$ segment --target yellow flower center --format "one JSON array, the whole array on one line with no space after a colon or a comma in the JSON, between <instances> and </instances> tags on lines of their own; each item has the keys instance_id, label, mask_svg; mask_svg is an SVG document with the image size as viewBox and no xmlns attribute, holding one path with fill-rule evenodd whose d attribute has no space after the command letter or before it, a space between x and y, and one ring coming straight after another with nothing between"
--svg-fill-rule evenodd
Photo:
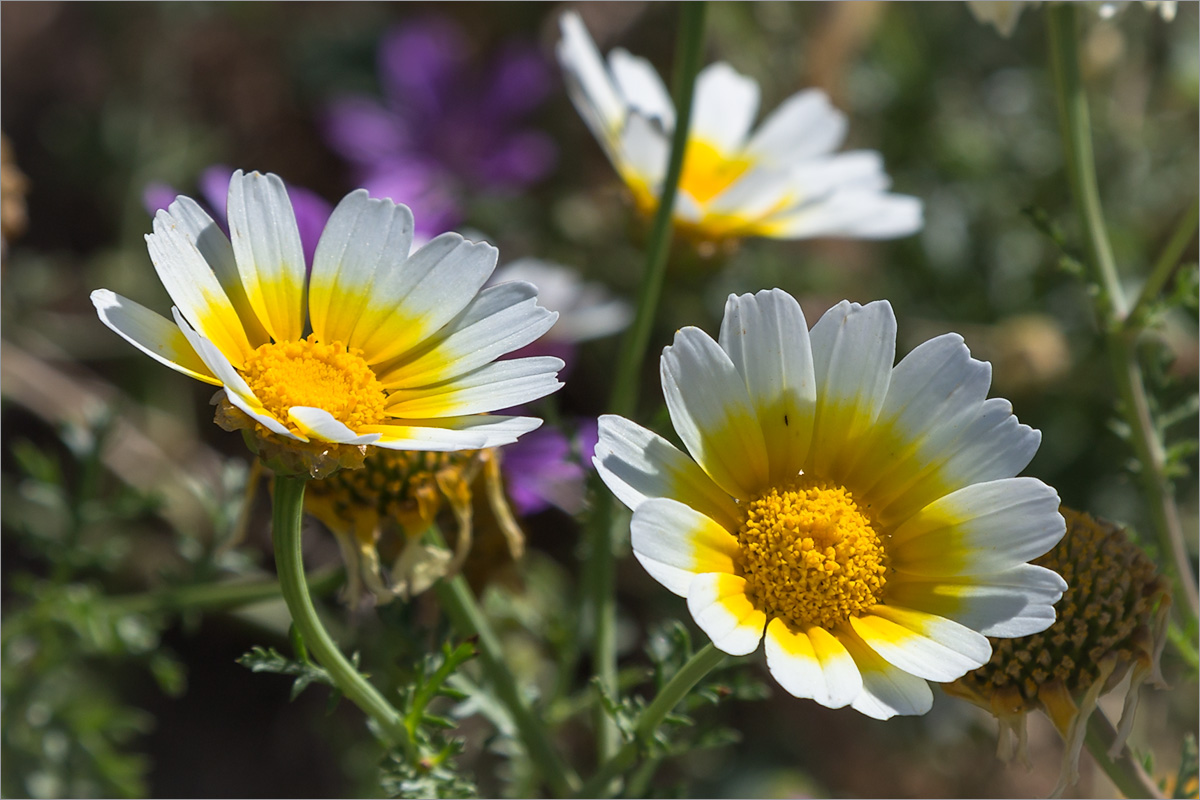
<instances>
[{"instance_id":1,"label":"yellow flower center","mask_svg":"<svg viewBox=\"0 0 1200 800\"><path fill-rule=\"evenodd\" d=\"M745 158L729 158L708 142L692 138L687 144L679 186L699 203L706 203L730 186L735 181L750 167L752 162Z\"/></svg>"},{"instance_id":2,"label":"yellow flower center","mask_svg":"<svg viewBox=\"0 0 1200 800\"><path fill-rule=\"evenodd\" d=\"M779 617L797 628L811 624L830 629L878 603L885 583L886 557L879 534L846 488L804 476L783 488L774 488L746 503L745 514L737 536L741 548L740 566L747 583L747 594L756 607L771 617Z\"/></svg>"},{"instance_id":3,"label":"yellow flower center","mask_svg":"<svg viewBox=\"0 0 1200 800\"><path fill-rule=\"evenodd\" d=\"M322 408L353 431L384 420L386 395L382 385L357 349L348 351L342 342L321 343L311 334L307 339L262 344L247 358L241 372L252 390L268 411L285 424L289 423L288 410L297 405Z\"/></svg>"}]
</instances>

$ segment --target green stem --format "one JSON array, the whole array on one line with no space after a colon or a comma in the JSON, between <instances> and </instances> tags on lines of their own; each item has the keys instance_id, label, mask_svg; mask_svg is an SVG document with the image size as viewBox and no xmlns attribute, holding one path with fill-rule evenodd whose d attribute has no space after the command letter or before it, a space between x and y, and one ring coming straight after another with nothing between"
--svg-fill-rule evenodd
<instances>
[{"instance_id":1,"label":"green stem","mask_svg":"<svg viewBox=\"0 0 1200 800\"><path fill-rule=\"evenodd\" d=\"M631 417L636 409L639 379L662 290L672 235L672 214L687 145L695 82L702 60L706 7L704 3L692 1L681 3L681 22L676 45L674 71L674 86L676 117L667 167L650 235L644 271L639 289L634 320L623 338L608 408L610 413ZM591 597L593 632L592 662L594 674L606 692L614 693L616 685L616 631L614 548L620 532L614 529L615 499L610 497L600 504L591 526L588 573L584 583ZM603 761L608 758L617 745L619 734L612 720L601 710L596 717L598 758Z\"/></svg>"},{"instance_id":2,"label":"green stem","mask_svg":"<svg viewBox=\"0 0 1200 800\"><path fill-rule=\"evenodd\" d=\"M579 787L579 779L565 762L550 740L546 727L525 701L515 680L505 662L500 641L477 602L464 577L458 575L453 578L440 580L435 587L440 604L461 634L467 636L477 636L481 662L497 697L504 705L511 716L530 759L557 796L568 797Z\"/></svg>"},{"instance_id":3,"label":"green stem","mask_svg":"<svg viewBox=\"0 0 1200 800\"><path fill-rule=\"evenodd\" d=\"M1077 20L1078 9L1072 3L1060 3L1047 6L1052 68L1057 91L1061 131L1065 146L1068 177L1083 229L1090 263L1096 272L1101 290L1099 300L1106 319L1124 319L1127 313L1126 302L1106 230L1096 176L1088 105L1079 67Z\"/></svg>"},{"instance_id":4,"label":"green stem","mask_svg":"<svg viewBox=\"0 0 1200 800\"><path fill-rule=\"evenodd\" d=\"M1105 340L1122 409L1131 432L1133 449L1141 467L1139 472L1161 550L1170 556L1176 595L1186 602L1174 604L1177 613L1196 618L1200 605L1195 577L1166 468L1166 452L1151 414L1148 397L1136 352L1136 328L1126 328L1129 315L1107 235L1099 197L1086 96L1080 74L1077 41L1077 8L1072 3L1056 3L1047 7L1051 60L1058 99L1068 175L1087 243L1088 256L1100 290L1096 295L1097 313L1104 327ZM1161 285L1169 271L1156 267L1150 279Z\"/></svg>"},{"instance_id":5,"label":"green stem","mask_svg":"<svg viewBox=\"0 0 1200 800\"><path fill-rule=\"evenodd\" d=\"M1154 266L1125 323L1127 329L1145 325L1145 315L1151 303L1158 297L1174 274L1187 247L1200 224L1200 198L1193 198L1188 210L1180 220L1163 251Z\"/></svg>"},{"instance_id":6,"label":"green stem","mask_svg":"<svg viewBox=\"0 0 1200 800\"><path fill-rule=\"evenodd\" d=\"M687 694L697 683L723 662L725 655L711 643L690 658L662 689L640 716L632 739L628 741L609 759L602 763L594 775L586 782L578 793L579 797L601 797L612 781L630 767L667 715Z\"/></svg>"},{"instance_id":7,"label":"green stem","mask_svg":"<svg viewBox=\"0 0 1200 800\"><path fill-rule=\"evenodd\" d=\"M674 86L676 117L667 169L661 188L661 194L651 229L644 272L637 299L635 316L621 343L620 357L609 403L611 413L629 417L635 412L639 377L663 285L672 235L672 214L686 149L690 125L695 79L702 61L706 7L704 2L681 3L681 23L677 39L674 69Z\"/></svg>"},{"instance_id":8,"label":"green stem","mask_svg":"<svg viewBox=\"0 0 1200 800\"><path fill-rule=\"evenodd\" d=\"M1119 755L1113 758L1109 753L1116 739L1116 732L1111 723L1100 709L1096 709L1089 718L1085 738L1085 744L1091 755L1125 797L1132 798L1164 798L1162 791L1133 756L1129 748L1124 746Z\"/></svg>"},{"instance_id":9,"label":"green stem","mask_svg":"<svg viewBox=\"0 0 1200 800\"><path fill-rule=\"evenodd\" d=\"M343 655L320 621L311 599L303 568L301 541L301 525L306 478L277 475L275 479L273 518L273 535L276 565L281 590L294 624L301 635L307 648L337 688L375 722L384 736L394 744L402 746L410 759L416 755L416 747L409 735L402 716Z\"/></svg>"}]
</instances>

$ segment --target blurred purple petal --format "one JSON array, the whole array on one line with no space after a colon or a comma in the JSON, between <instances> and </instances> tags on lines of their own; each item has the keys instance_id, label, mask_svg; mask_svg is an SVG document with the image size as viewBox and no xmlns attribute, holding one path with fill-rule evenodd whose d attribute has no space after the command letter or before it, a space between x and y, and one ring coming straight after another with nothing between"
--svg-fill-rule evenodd
<instances>
[{"instance_id":1,"label":"blurred purple petal","mask_svg":"<svg viewBox=\"0 0 1200 800\"><path fill-rule=\"evenodd\" d=\"M410 144L404 121L400 116L384 108L372 99L359 96L345 96L337 98L328 104L321 120L321 128L330 146L345 159L359 165L373 166L382 160L392 158L403 153Z\"/></svg>"},{"instance_id":2,"label":"blurred purple petal","mask_svg":"<svg viewBox=\"0 0 1200 800\"><path fill-rule=\"evenodd\" d=\"M521 43L511 43L506 45L499 55L495 58L490 70L491 78L479 99L482 111L486 114L501 119L514 119L528 114L546 99L553 87L553 73L549 65L535 47Z\"/></svg>"},{"instance_id":3,"label":"blurred purple petal","mask_svg":"<svg viewBox=\"0 0 1200 800\"><path fill-rule=\"evenodd\" d=\"M311 270L316 247L322 232L332 213L332 205L310 190L292 185L288 185L287 189L296 217L307 268Z\"/></svg>"},{"instance_id":4,"label":"blurred purple petal","mask_svg":"<svg viewBox=\"0 0 1200 800\"><path fill-rule=\"evenodd\" d=\"M522 515L533 514L553 506L571 514L578 513L583 507L586 471L571 451L571 443L560 430L544 426L503 449L501 466L504 473L507 490L515 508ZM575 438L583 464L590 465L597 437L597 425L595 420L581 420Z\"/></svg>"},{"instance_id":5,"label":"blurred purple petal","mask_svg":"<svg viewBox=\"0 0 1200 800\"><path fill-rule=\"evenodd\" d=\"M478 164L478 172L487 182L506 187L517 188L532 183L548 174L557 161L557 148L551 137L539 131L528 130L519 132L497 143L495 149L485 154Z\"/></svg>"},{"instance_id":6,"label":"blurred purple petal","mask_svg":"<svg viewBox=\"0 0 1200 800\"><path fill-rule=\"evenodd\" d=\"M142 198L143 206L150 215L155 215L158 210L167 208L179 194L175 188L163 182L154 181L147 184L143 190Z\"/></svg>"},{"instance_id":7,"label":"blurred purple petal","mask_svg":"<svg viewBox=\"0 0 1200 800\"><path fill-rule=\"evenodd\" d=\"M213 213L214 219L220 224L221 228L227 232L227 202L229 186L234 169L224 165L214 165L205 169L198 182L202 194L206 202Z\"/></svg>"},{"instance_id":8,"label":"blurred purple petal","mask_svg":"<svg viewBox=\"0 0 1200 800\"><path fill-rule=\"evenodd\" d=\"M411 118L442 113L456 102L453 92L458 76L467 60L468 43L461 29L450 20L438 17L411 23L389 33L381 43L379 58L381 81L389 97L398 110Z\"/></svg>"}]
</instances>

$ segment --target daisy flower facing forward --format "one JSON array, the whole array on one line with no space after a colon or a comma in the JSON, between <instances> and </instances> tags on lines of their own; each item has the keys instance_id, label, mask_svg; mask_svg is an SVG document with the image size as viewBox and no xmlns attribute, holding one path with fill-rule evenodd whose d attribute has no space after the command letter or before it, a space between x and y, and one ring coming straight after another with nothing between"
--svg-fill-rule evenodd
<instances>
[{"instance_id":1,"label":"daisy flower facing forward","mask_svg":"<svg viewBox=\"0 0 1200 800\"><path fill-rule=\"evenodd\" d=\"M705 242L751 236L791 239L828 236L881 239L905 236L921 229L921 202L914 197L885 193L890 183L879 154L873 151L833 152L845 137L846 119L819 90L802 91L789 98L750 134L759 104L759 85L723 62L707 66L697 77L689 137L673 213L676 226ZM640 211L648 215L654 212L666 171L676 113L668 91L650 63L619 48L609 54L607 67L577 13L567 13L561 18L562 38L556 48L573 102L631 192Z\"/></svg>"},{"instance_id":2,"label":"daisy flower facing forward","mask_svg":"<svg viewBox=\"0 0 1200 800\"><path fill-rule=\"evenodd\" d=\"M223 388L217 419L223 428L246 430L253 448L276 470L322 476L340 466L359 465L368 445L393 449L444 451L493 447L509 443L541 424L537 418L484 414L527 402L557 390L562 361L551 357L494 360L533 341L553 325L557 315L536 305L536 287L518 281L480 290L494 269L498 251L448 232L412 253L413 218L409 208L353 191L336 207L320 239L308 278L295 216L282 181L277 176L237 171L230 181L228 199L229 240L195 201L183 196L157 215L147 242L153 264L173 302L173 322L106 289L91 294L102 321L134 346L177 371Z\"/></svg>"},{"instance_id":3,"label":"daisy flower facing forward","mask_svg":"<svg viewBox=\"0 0 1200 800\"><path fill-rule=\"evenodd\" d=\"M752 653L764 637L768 668L787 692L835 708L848 705L873 718L926 713L933 702L927 681L948 682L989 661L989 637L1023 636L1049 627L1066 584L1054 571L1025 563L1050 549L1065 532L1055 491L1034 478L1016 477L1036 452L1041 435L1016 420L1007 401L987 398L991 367L971 358L960 336L950 333L921 344L893 368L896 325L888 302L836 305L809 331L799 304L782 290L729 297L718 343L697 328L682 328L661 359L662 385L673 425L692 459L655 434L617 416L602 417L594 462L609 489L634 511L631 526L633 552L652 577L687 601L690 612L718 649L735 656Z\"/></svg>"}]
</instances>

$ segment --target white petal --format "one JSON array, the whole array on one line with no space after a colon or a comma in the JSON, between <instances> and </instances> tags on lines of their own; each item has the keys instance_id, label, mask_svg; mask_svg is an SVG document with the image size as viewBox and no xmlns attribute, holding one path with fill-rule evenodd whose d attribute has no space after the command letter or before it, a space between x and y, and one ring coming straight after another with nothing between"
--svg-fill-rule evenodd
<instances>
[{"instance_id":1,"label":"white petal","mask_svg":"<svg viewBox=\"0 0 1200 800\"><path fill-rule=\"evenodd\" d=\"M770 483L778 485L794 479L803 467L811 441L816 399L816 390L808 328L800 306L792 296L780 289L728 297L718 341L744 380L752 404L756 411L770 466Z\"/></svg>"},{"instance_id":2,"label":"white petal","mask_svg":"<svg viewBox=\"0 0 1200 800\"><path fill-rule=\"evenodd\" d=\"M599 141L604 145L623 123L627 112L627 108L611 78L597 49L577 12L570 11L563 14L560 19L562 38L556 46L556 54L565 74L568 92L573 102Z\"/></svg>"},{"instance_id":3,"label":"white petal","mask_svg":"<svg viewBox=\"0 0 1200 800\"><path fill-rule=\"evenodd\" d=\"M1042 555L1055 545L1065 533L1065 522L1058 511L1059 497L1054 489L1032 477L1018 477L972 485L956 491L932 503L893 531L888 547L893 566L916 575L936 576L985 574L1004 571Z\"/></svg>"},{"instance_id":4,"label":"white petal","mask_svg":"<svg viewBox=\"0 0 1200 800\"><path fill-rule=\"evenodd\" d=\"M601 478L617 498L633 511L650 498L670 498L691 507L730 530L736 529L739 523L737 507L730 496L718 487L696 463L664 438L619 416L604 415L599 418L597 443L594 453L593 462Z\"/></svg>"},{"instance_id":5,"label":"white petal","mask_svg":"<svg viewBox=\"0 0 1200 800\"><path fill-rule=\"evenodd\" d=\"M625 300L613 297L604 285L586 281L573 269L555 263L527 257L515 260L497 268L490 281L494 286L509 281L526 282L535 286L538 302L551 311L559 312L560 316L546 338L551 341L576 343L617 333L628 325L632 318L632 307Z\"/></svg>"},{"instance_id":6,"label":"white petal","mask_svg":"<svg viewBox=\"0 0 1200 800\"><path fill-rule=\"evenodd\" d=\"M851 631L842 630L838 637L851 654L862 675L863 689L851 704L854 709L872 718L885 720L897 715L919 715L927 713L933 705L933 694L926 681L890 664L867 646Z\"/></svg>"},{"instance_id":7,"label":"white petal","mask_svg":"<svg viewBox=\"0 0 1200 800\"><path fill-rule=\"evenodd\" d=\"M487 288L480 292L456 318L448 323L421 347L392 363L380 365L377 371L381 382L388 390L427 385L457 377L535 341L555 324L558 314L538 305L538 289L529 283L513 282Z\"/></svg>"},{"instance_id":8,"label":"white petal","mask_svg":"<svg viewBox=\"0 0 1200 800\"><path fill-rule=\"evenodd\" d=\"M697 328L688 327L677 332L673 344L663 350L660 369L664 394L674 428L695 460L720 487L736 499L747 499L760 492L768 485L769 477L766 448L745 384L729 357L711 338Z\"/></svg>"},{"instance_id":9,"label":"white petal","mask_svg":"<svg viewBox=\"0 0 1200 800\"><path fill-rule=\"evenodd\" d=\"M871 429L887 394L895 349L896 323L890 304L884 300L862 306L844 301L829 310L812 328L810 336L817 390L817 403L809 461L813 471L822 478L844 482L843 476L862 439Z\"/></svg>"},{"instance_id":10,"label":"white petal","mask_svg":"<svg viewBox=\"0 0 1200 800\"><path fill-rule=\"evenodd\" d=\"M758 647L766 622L765 614L756 608L745 594L746 582L742 577L726 573L710 573L695 576L690 582L687 597L688 608L699 627L707 634L718 649L730 655L738 656L750 654Z\"/></svg>"},{"instance_id":11,"label":"white petal","mask_svg":"<svg viewBox=\"0 0 1200 800\"><path fill-rule=\"evenodd\" d=\"M768 668L778 683L793 696L812 699L829 708L842 708L858 696L862 688L862 677L851 655L834 635L815 625L804 631L793 630L782 619L776 618L768 622L765 639L765 649Z\"/></svg>"},{"instance_id":12,"label":"white petal","mask_svg":"<svg viewBox=\"0 0 1200 800\"><path fill-rule=\"evenodd\" d=\"M739 73L726 63L718 62L705 67L697 77L694 99L694 110L689 138L702 141L711 145L721 154L732 155L743 147L758 110L760 94L757 82Z\"/></svg>"},{"instance_id":13,"label":"white petal","mask_svg":"<svg viewBox=\"0 0 1200 800\"><path fill-rule=\"evenodd\" d=\"M736 560L740 551L736 538L716 522L684 504L665 498L646 500L636 509L631 520L631 541L635 556L651 576L675 594L686 597L694 575L720 572L732 574L736 572Z\"/></svg>"},{"instance_id":14,"label":"white petal","mask_svg":"<svg viewBox=\"0 0 1200 800\"><path fill-rule=\"evenodd\" d=\"M217 224L201 206L189 197L179 196L167 209L182 234L193 242L207 264L215 275L236 312L250 342L251 346L255 347L269 341L269 334L263 326L249 301L238 270L233 250L229 240Z\"/></svg>"},{"instance_id":15,"label":"white petal","mask_svg":"<svg viewBox=\"0 0 1200 800\"><path fill-rule=\"evenodd\" d=\"M669 155L670 141L655 124L640 114L632 113L620 134L618 144L618 160L617 167L623 178L636 190L642 186L656 201L661 194L661 182L665 176Z\"/></svg>"},{"instance_id":16,"label":"white petal","mask_svg":"<svg viewBox=\"0 0 1200 800\"><path fill-rule=\"evenodd\" d=\"M978 417L990 384L991 368L989 364L974 360L958 334L946 334L925 342L912 350L892 371L889 388L879 415L852 468L854 485L860 492L870 491L874 513L881 522L889 520L884 510L945 458L945 452Z\"/></svg>"},{"instance_id":17,"label":"white petal","mask_svg":"<svg viewBox=\"0 0 1200 800\"><path fill-rule=\"evenodd\" d=\"M921 229L923 222L922 204L919 199L905 195L881 193L873 190L849 189L836 191L832 194L815 202L782 212L763 223L765 234L776 238L797 239L823 236L871 239L888 239L907 236Z\"/></svg>"},{"instance_id":18,"label":"white petal","mask_svg":"<svg viewBox=\"0 0 1200 800\"><path fill-rule=\"evenodd\" d=\"M406 207L385 199L371 199L365 189L360 189L346 196L333 211L316 247L309 289L309 312L312 331L324 342L340 341L350 348L361 347L360 340L370 331L358 331L358 324L377 297L375 286L383 277L404 269L412 242L414 224L412 212Z\"/></svg>"},{"instance_id":19,"label":"white petal","mask_svg":"<svg viewBox=\"0 0 1200 800\"><path fill-rule=\"evenodd\" d=\"M221 350L232 363L239 364L253 350L242 321L209 263L204 258L197 246L195 233L165 210L158 210L153 223L153 233L145 237L149 254L161 281L174 303L197 331Z\"/></svg>"},{"instance_id":20,"label":"white petal","mask_svg":"<svg viewBox=\"0 0 1200 800\"><path fill-rule=\"evenodd\" d=\"M130 300L105 289L99 289L91 292L91 299L103 323L135 347L161 363L181 373L210 384L220 385L220 381L215 377L193 349L179 328L160 315Z\"/></svg>"},{"instance_id":21,"label":"white petal","mask_svg":"<svg viewBox=\"0 0 1200 800\"><path fill-rule=\"evenodd\" d=\"M992 574L934 578L911 576L899 569L889 577L886 591L887 601L956 621L987 636L1008 638L1032 635L1048 628L1055 622L1055 606L1068 586L1056 572L1031 564L1020 564L1012 569Z\"/></svg>"},{"instance_id":22,"label":"white petal","mask_svg":"<svg viewBox=\"0 0 1200 800\"><path fill-rule=\"evenodd\" d=\"M380 439L380 433L368 433L360 435L332 416L328 411L313 407L296 406L289 409L289 418L311 439L335 443L357 445L374 443Z\"/></svg>"},{"instance_id":23,"label":"white petal","mask_svg":"<svg viewBox=\"0 0 1200 800\"><path fill-rule=\"evenodd\" d=\"M468 416L410 420L406 419L393 419L375 426L364 426L363 430L384 434L384 438L378 445L397 447L394 441L406 435L405 431L421 430L420 437L479 442L473 449L499 447L515 443L519 437L540 427L543 420L533 417L492 415L470 415ZM435 434L438 430L450 432L445 434Z\"/></svg>"},{"instance_id":24,"label":"white petal","mask_svg":"<svg viewBox=\"0 0 1200 800\"><path fill-rule=\"evenodd\" d=\"M877 605L864 615L850 618L851 628L869 647L890 663L918 677L939 682L950 682L988 662L991 654L991 647L986 637L956 622L914 610L888 605Z\"/></svg>"},{"instance_id":25,"label":"white petal","mask_svg":"<svg viewBox=\"0 0 1200 800\"><path fill-rule=\"evenodd\" d=\"M618 90L624 101L624 106L650 119L658 120L661 130L668 132L673 131L675 122L675 109L669 93L655 69L646 59L632 55L622 48L615 48L608 56L609 68Z\"/></svg>"},{"instance_id":26,"label":"white petal","mask_svg":"<svg viewBox=\"0 0 1200 800\"><path fill-rule=\"evenodd\" d=\"M249 386L221 351L214 345L192 330L178 309L173 306L172 311L176 324L196 353L204 362L207 367L220 381L230 402L249 416L275 433L293 439L304 439L290 432L286 426L265 409Z\"/></svg>"},{"instance_id":27,"label":"white petal","mask_svg":"<svg viewBox=\"0 0 1200 800\"><path fill-rule=\"evenodd\" d=\"M477 294L492 272L496 264L497 250L489 244L468 242L456 233L446 233L437 237L411 255L402 268L379 273L355 331L355 340L368 364L379 364L407 353L424 342L459 314Z\"/></svg>"},{"instance_id":28,"label":"white petal","mask_svg":"<svg viewBox=\"0 0 1200 800\"><path fill-rule=\"evenodd\" d=\"M1026 467L1036 452L1040 442L1040 433L1018 422L1008 401L997 397L981 403L977 417L966 426L955 440L942 447L942 451L923 471L909 475L910 483L895 486L891 491L892 497L881 496L877 520L889 526L898 525L935 500L965 486L1015 476Z\"/></svg>"},{"instance_id":29,"label":"white petal","mask_svg":"<svg viewBox=\"0 0 1200 800\"><path fill-rule=\"evenodd\" d=\"M819 90L811 89L792 95L767 117L752 138L746 149L747 154L774 164L791 164L833 151L842 143L847 127L847 117L831 105L827 96Z\"/></svg>"},{"instance_id":30,"label":"white petal","mask_svg":"<svg viewBox=\"0 0 1200 800\"><path fill-rule=\"evenodd\" d=\"M293 208L282 180L274 174L263 175L255 172L245 175L238 169L231 177L228 199L228 220L237 267L250 304L265 328L276 341L296 341L303 335L304 325L306 263Z\"/></svg>"},{"instance_id":31,"label":"white petal","mask_svg":"<svg viewBox=\"0 0 1200 800\"><path fill-rule=\"evenodd\" d=\"M550 357L531 357L494 362L471 372L442 383L420 388L396 390L389 395L386 411L391 416L413 418L427 418L476 414L520 405L550 394L562 386L555 375L564 365L561 359Z\"/></svg>"}]
</instances>

